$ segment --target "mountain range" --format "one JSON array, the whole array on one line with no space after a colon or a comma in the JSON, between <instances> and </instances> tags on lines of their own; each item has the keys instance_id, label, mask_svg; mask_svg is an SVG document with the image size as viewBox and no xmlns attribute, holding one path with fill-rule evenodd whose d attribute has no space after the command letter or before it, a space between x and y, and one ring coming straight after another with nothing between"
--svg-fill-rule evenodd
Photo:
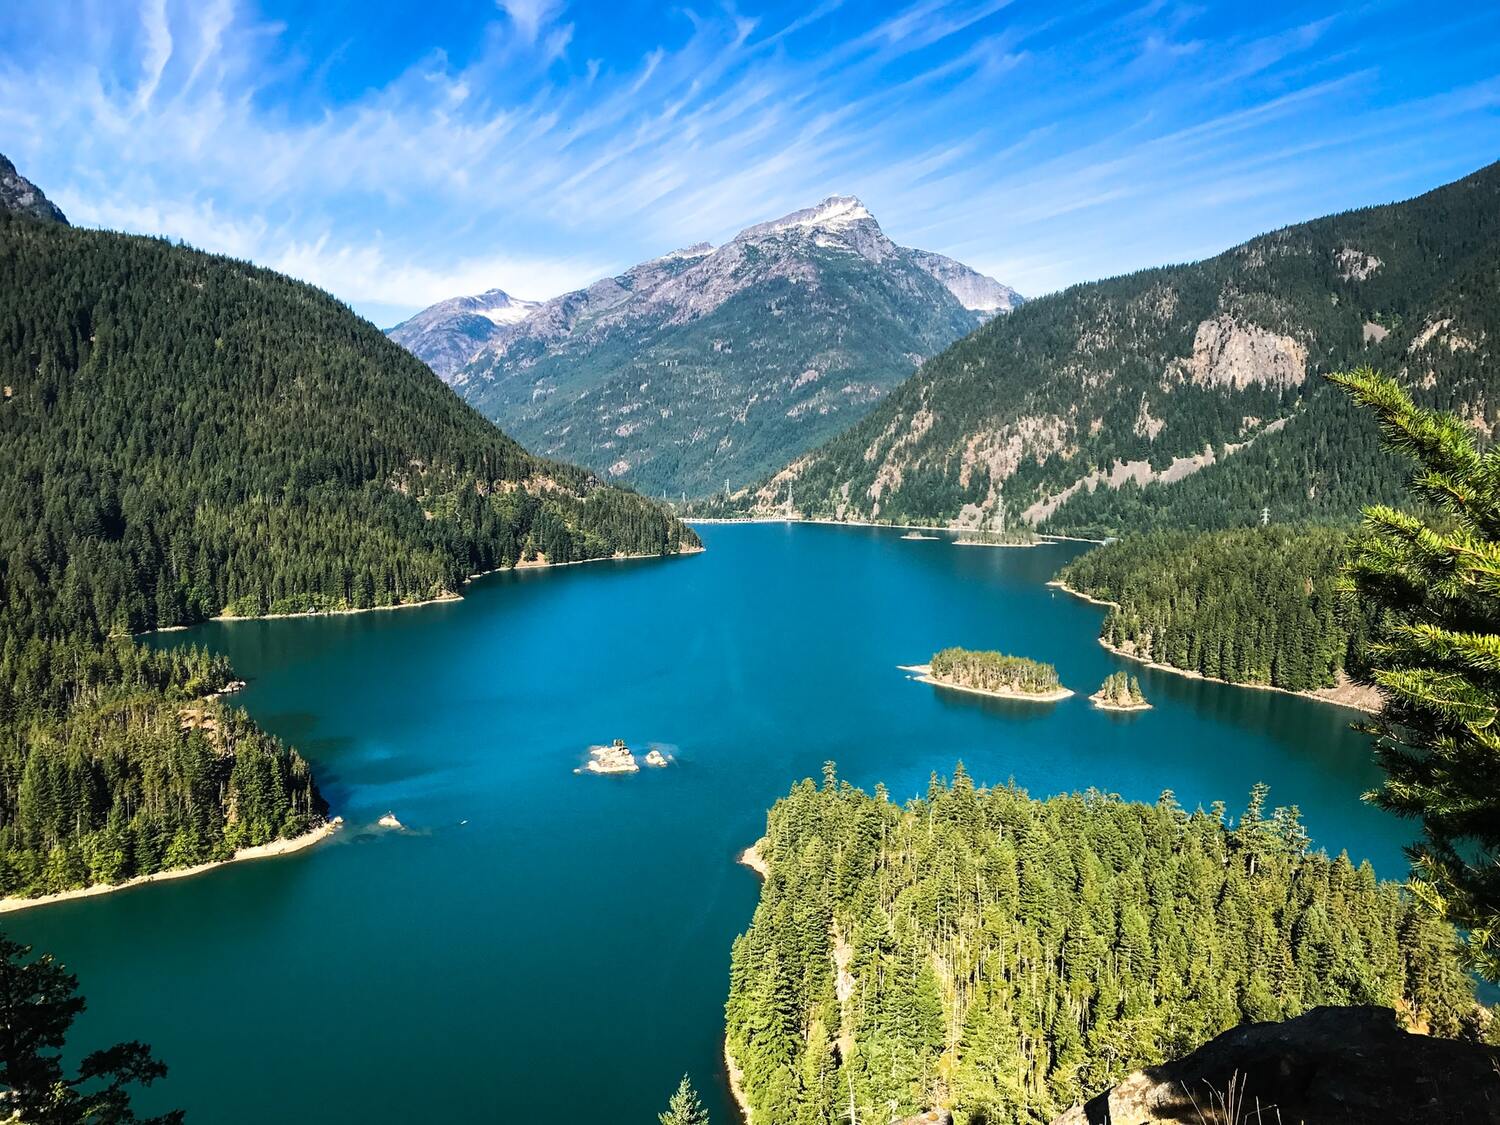
<instances>
[{"instance_id":1,"label":"mountain range","mask_svg":"<svg viewBox=\"0 0 1500 1125\"><path fill-rule=\"evenodd\" d=\"M1364 503L1399 500L1402 468L1380 448L1376 428L1319 378L1329 372L1367 363L1399 377L1421 403L1456 411L1487 438L1500 423L1500 379L1492 359L1500 327L1500 172L1499 163L1410 201L1343 213L1271 232L1207 260L1084 284L1028 302L1010 316L993 320L932 359L861 421L733 498L724 510L783 512L833 518L996 528L1022 521L1056 531L1103 533L1150 526L1223 527L1273 519L1353 516Z\"/></svg>"},{"instance_id":2,"label":"mountain range","mask_svg":"<svg viewBox=\"0 0 1500 1125\"><path fill-rule=\"evenodd\" d=\"M477 408L540 453L588 464L601 474L648 490L701 494L752 480L858 420L926 358L988 320L1023 303L1015 291L943 255L901 247L887 237L870 211L856 198L834 195L816 206L746 228L718 249L701 242L532 307L499 291L446 301L391 329L389 334L429 364Z\"/></svg>"}]
</instances>

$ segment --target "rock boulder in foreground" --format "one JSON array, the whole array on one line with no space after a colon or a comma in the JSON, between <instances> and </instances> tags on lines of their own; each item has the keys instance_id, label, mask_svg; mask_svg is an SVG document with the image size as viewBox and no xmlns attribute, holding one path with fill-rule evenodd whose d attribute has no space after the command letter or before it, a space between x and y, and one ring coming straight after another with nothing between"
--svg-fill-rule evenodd
<instances>
[{"instance_id":1,"label":"rock boulder in foreground","mask_svg":"<svg viewBox=\"0 0 1500 1125\"><path fill-rule=\"evenodd\" d=\"M1250 1024L1226 1032L1181 1059L1132 1073L1117 1085L1057 1118L1052 1125L1293 1125L1489 1125L1500 1122L1500 1049L1475 1043L1410 1034L1400 1029L1392 1010L1374 1007L1321 1007L1286 1022Z\"/></svg>"}]
</instances>

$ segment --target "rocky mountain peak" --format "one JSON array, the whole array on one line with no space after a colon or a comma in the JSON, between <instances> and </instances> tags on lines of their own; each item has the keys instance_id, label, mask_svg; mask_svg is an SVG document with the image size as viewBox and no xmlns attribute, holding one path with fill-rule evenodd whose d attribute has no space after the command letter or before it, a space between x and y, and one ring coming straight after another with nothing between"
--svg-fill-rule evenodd
<instances>
[{"instance_id":1,"label":"rocky mountain peak","mask_svg":"<svg viewBox=\"0 0 1500 1125\"><path fill-rule=\"evenodd\" d=\"M714 251L713 244L703 241L685 247L674 250L660 257L657 261L666 261L689 260L705 257Z\"/></svg>"},{"instance_id":2,"label":"rocky mountain peak","mask_svg":"<svg viewBox=\"0 0 1500 1125\"><path fill-rule=\"evenodd\" d=\"M62 211L46 198L42 191L18 172L13 163L0 153L0 209L27 215L40 220L59 222L66 225L67 221Z\"/></svg>"},{"instance_id":3,"label":"rocky mountain peak","mask_svg":"<svg viewBox=\"0 0 1500 1125\"><path fill-rule=\"evenodd\" d=\"M856 224L867 222L879 229L873 215L857 197L836 195L829 197L812 207L797 210L779 218L750 226L736 235L736 241L748 241L783 232L804 230L843 231Z\"/></svg>"},{"instance_id":4,"label":"rocky mountain peak","mask_svg":"<svg viewBox=\"0 0 1500 1125\"><path fill-rule=\"evenodd\" d=\"M860 198L838 194L781 217L749 226L720 247L699 241L543 303L516 323L503 324L450 302L423 312L389 334L424 360L474 405L550 456L574 455L603 475L653 490L704 492L730 478L743 481L812 446L864 412L920 362L997 313L1021 302L1013 291L948 258L902 247L888 238Z\"/></svg>"},{"instance_id":5,"label":"rocky mountain peak","mask_svg":"<svg viewBox=\"0 0 1500 1125\"><path fill-rule=\"evenodd\" d=\"M872 214L857 197L836 195L828 197L814 206L797 210L776 219L752 225L736 235L731 244L742 244L760 242L780 237L811 237L816 244L827 244L828 240L851 242L857 251L861 244L874 240L891 245Z\"/></svg>"},{"instance_id":6,"label":"rocky mountain peak","mask_svg":"<svg viewBox=\"0 0 1500 1125\"><path fill-rule=\"evenodd\" d=\"M541 306L540 302L518 299L498 287L476 295L451 298L425 309L387 332L392 338L427 362L441 376L448 378L498 335L517 326Z\"/></svg>"}]
</instances>

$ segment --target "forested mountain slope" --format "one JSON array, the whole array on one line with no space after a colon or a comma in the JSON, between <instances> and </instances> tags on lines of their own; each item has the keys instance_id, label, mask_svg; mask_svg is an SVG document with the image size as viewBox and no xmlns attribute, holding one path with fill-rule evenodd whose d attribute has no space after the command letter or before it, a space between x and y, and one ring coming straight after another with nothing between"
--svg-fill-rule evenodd
<instances>
[{"instance_id":1,"label":"forested mountain slope","mask_svg":"<svg viewBox=\"0 0 1500 1125\"><path fill-rule=\"evenodd\" d=\"M1014 291L948 258L894 244L857 198L831 197L819 205L748 228L717 250L705 243L674 252L550 301L511 324L480 323L457 301L443 318L428 310L391 333L443 369L455 341L486 337L472 361L451 378L464 397L533 449L583 464L648 491L698 494L751 481L847 426L933 354L989 317L1020 304Z\"/></svg>"},{"instance_id":2,"label":"forested mountain slope","mask_svg":"<svg viewBox=\"0 0 1500 1125\"><path fill-rule=\"evenodd\" d=\"M977 789L960 767L951 784L934 778L926 799L900 806L827 778L822 789L805 780L772 809L759 851L768 871L752 925L734 944L726 1043L754 1122L887 1121L932 1108L951 1109L962 1124L1042 1122L1136 1068L1184 1053L1244 1021L1283 1019L1324 1004L1372 1004L1399 1009L1436 1035L1456 1036L1480 1019L1451 927L1434 921L1395 884L1378 882L1369 866L1310 852L1295 809L1267 809L1262 786L1235 823L1220 808L1188 814L1167 793L1153 806L1092 793L1035 801L1016 788Z\"/></svg>"},{"instance_id":3,"label":"forested mountain slope","mask_svg":"<svg viewBox=\"0 0 1500 1125\"><path fill-rule=\"evenodd\" d=\"M982 328L928 362L863 421L745 495L742 506L780 510L791 492L795 508L809 515L987 526L1024 519L1057 530L1113 530L1144 525L1219 527L1249 524L1268 506L1274 519L1351 516L1361 504L1399 497L1400 470L1379 447L1375 429L1316 376L1364 362L1400 376L1422 403L1457 411L1488 437L1500 419L1500 369L1492 362L1500 321L1500 164L1410 201L1340 214L1267 234L1212 259L1083 285L1036 300Z\"/></svg>"},{"instance_id":4,"label":"forested mountain slope","mask_svg":"<svg viewBox=\"0 0 1500 1125\"><path fill-rule=\"evenodd\" d=\"M426 368L326 294L271 272L159 241L0 218L0 429L7 455L0 476L0 554L11 613L50 629L86 621L99 632L132 632L214 616L392 604L457 591L468 575L538 556L562 562L623 553L671 554L693 536L654 505L630 493L596 483L585 471L536 459L457 399Z\"/></svg>"},{"instance_id":5,"label":"forested mountain slope","mask_svg":"<svg viewBox=\"0 0 1500 1125\"><path fill-rule=\"evenodd\" d=\"M473 572L537 557L565 561L624 553L673 554L696 538L659 508L633 494L599 484L583 471L534 458L462 403L423 366L324 293L266 270L156 240L76 229L0 207L0 694L0 894L56 891L229 856L238 848L304 832L327 812L305 761L218 698L233 676L225 661L197 651L148 652L127 634L211 616L388 605L456 591Z\"/></svg>"}]
</instances>

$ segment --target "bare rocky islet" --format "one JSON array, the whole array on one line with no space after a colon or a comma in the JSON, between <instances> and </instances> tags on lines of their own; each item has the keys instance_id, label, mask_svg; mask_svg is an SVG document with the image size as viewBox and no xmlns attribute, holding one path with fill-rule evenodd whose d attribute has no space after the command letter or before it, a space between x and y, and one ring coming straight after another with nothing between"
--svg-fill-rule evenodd
<instances>
[{"instance_id":1,"label":"bare rocky islet","mask_svg":"<svg viewBox=\"0 0 1500 1125\"><path fill-rule=\"evenodd\" d=\"M631 774L639 772L642 766L623 739L616 739L609 745L597 745L589 748L589 762L573 771L580 774L610 775ZM642 756L646 765L656 768L665 768L672 759L658 747L653 746Z\"/></svg>"}]
</instances>

